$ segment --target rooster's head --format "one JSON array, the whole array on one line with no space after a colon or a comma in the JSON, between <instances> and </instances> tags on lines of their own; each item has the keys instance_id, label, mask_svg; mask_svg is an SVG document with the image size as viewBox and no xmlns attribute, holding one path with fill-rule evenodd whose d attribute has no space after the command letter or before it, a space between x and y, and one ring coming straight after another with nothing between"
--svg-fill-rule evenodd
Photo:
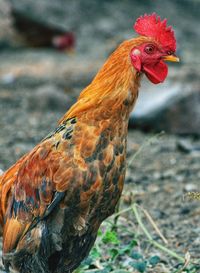
<instances>
[{"instance_id":1,"label":"rooster's head","mask_svg":"<svg viewBox=\"0 0 200 273\"><path fill-rule=\"evenodd\" d=\"M166 61L178 62L180 60L175 56L176 46L176 40L174 34L174 32L170 26L167 26L167 19L161 21L160 17L154 13L151 15L145 15L138 18L135 23L134 28L137 33L142 36L148 37L149 41L142 43L137 46L133 47L130 54L132 64L137 71L145 73L148 79L155 84L159 83L164 81L167 76L168 68L165 62Z\"/></svg>"}]
</instances>

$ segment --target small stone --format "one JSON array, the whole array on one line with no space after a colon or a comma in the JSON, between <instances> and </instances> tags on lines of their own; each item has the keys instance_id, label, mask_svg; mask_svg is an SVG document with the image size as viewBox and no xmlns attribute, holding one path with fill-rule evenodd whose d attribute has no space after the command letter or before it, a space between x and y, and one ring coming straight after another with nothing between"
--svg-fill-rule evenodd
<instances>
[{"instance_id":1,"label":"small stone","mask_svg":"<svg viewBox=\"0 0 200 273\"><path fill-rule=\"evenodd\" d=\"M8 73L4 75L1 77L1 79L2 83L6 85L11 84L14 82L16 77L15 76L13 73Z\"/></svg>"},{"instance_id":2,"label":"small stone","mask_svg":"<svg viewBox=\"0 0 200 273\"><path fill-rule=\"evenodd\" d=\"M148 192L154 193L159 191L159 187L158 186L154 184L150 184L148 187Z\"/></svg>"},{"instance_id":3,"label":"small stone","mask_svg":"<svg viewBox=\"0 0 200 273\"><path fill-rule=\"evenodd\" d=\"M190 153L193 149L193 148L192 144L188 141L184 139L180 139L182 140L178 140L177 145L177 149L182 152L186 153Z\"/></svg>"},{"instance_id":4,"label":"small stone","mask_svg":"<svg viewBox=\"0 0 200 273\"><path fill-rule=\"evenodd\" d=\"M191 184L186 184L184 188L184 190L188 192L192 191L196 191L197 189L197 185L193 184L189 183Z\"/></svg>"},{"instance_id":5,"label":"small stone","mask_svg":"<svg viewBox=\"0 0 200 273\"><path fill-rule=\"evenodd\" d=\"M161 173L159 172L154 172L153 174L153 178L156 180L160 179L161 177Z\"/></svg>"}]
</instances>

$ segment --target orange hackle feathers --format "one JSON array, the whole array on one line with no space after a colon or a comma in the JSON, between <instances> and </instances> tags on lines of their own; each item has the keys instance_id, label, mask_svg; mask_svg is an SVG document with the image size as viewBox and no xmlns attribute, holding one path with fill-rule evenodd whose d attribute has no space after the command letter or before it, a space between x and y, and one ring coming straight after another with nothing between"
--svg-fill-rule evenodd
<instances>
[{"instance_id":1,"label":"orange hackle feathers","mask_svg":"<svg viewBox=\"0 0 200 273\"><path fill-rule=\"evenodd\" d=\"M145 37L139 37L124 42L114 51L100 70L89 86L86 87L81 93L77 101L69 110L59 122L61 122L66 119L80 114L85 111L89 109L97 110L100 104L106 110L115 111L120 104L127 96L129 90L133 90L132 91L136 97L137 93L139 81L136 81L136 79L139 75L134 71L129 57L131 48L142 43L153 40L153 39Z\"/></svg>"}]
</instances>

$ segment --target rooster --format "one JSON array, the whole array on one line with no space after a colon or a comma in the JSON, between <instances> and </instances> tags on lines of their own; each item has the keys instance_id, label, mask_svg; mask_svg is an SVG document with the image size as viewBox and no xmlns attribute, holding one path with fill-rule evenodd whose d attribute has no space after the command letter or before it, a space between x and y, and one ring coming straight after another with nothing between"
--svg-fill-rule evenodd
<instances>
[{"instance_id":1,"label":"rooster","mask_svg":"<svg viewBox=\"0 0 200 273\"><path fill-rule=\"evenodd\" d=\"M3 233L3 262L7 272L34 273L57 273L72 272L88 254L95 241L100 224L113 213L122 192L125 177L127 132L129 115L137 99L141 77L144 73L150 81L155 84L163 82L167 76L168 68L165 61L177 62L179 58L175 56L176 46L176 40L172 28L166 25L166 20L161 21L160 17L155 14L145 15L137 19L133 29L140 35L132 39L124 41L111 55L90 84L82 92L77 101L61 119L56 129L46 137L30 152L25 155L4 173L0 179L0 217Z\"/></svg>"}]
</instances>

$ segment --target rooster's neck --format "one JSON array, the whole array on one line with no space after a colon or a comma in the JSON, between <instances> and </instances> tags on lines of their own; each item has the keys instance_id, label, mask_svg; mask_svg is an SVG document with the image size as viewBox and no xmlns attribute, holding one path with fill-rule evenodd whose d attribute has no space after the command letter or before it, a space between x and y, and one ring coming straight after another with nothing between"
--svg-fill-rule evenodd
<instances>
[{"instance_id":1,"label":"rooster's neck","mask_svg":"<svg viewBox=\"0 0 200 273\"><path fill-rule=\"evenodd\" d=\"M67 118L70 118L75 116L79 117L83 115L84 112L90 112L107 113L106 116L113 115L122 110L126 112L126 118L127 118L134 105L134 103L137 97L140 80L140 76L132 66L129 54L131 46L130 45L130 41L126 41L120 45L108 59L89 86L86 87L81 93L79 97L77 102L71 107L60 122Z\"/></svg>"}]
</instances>

